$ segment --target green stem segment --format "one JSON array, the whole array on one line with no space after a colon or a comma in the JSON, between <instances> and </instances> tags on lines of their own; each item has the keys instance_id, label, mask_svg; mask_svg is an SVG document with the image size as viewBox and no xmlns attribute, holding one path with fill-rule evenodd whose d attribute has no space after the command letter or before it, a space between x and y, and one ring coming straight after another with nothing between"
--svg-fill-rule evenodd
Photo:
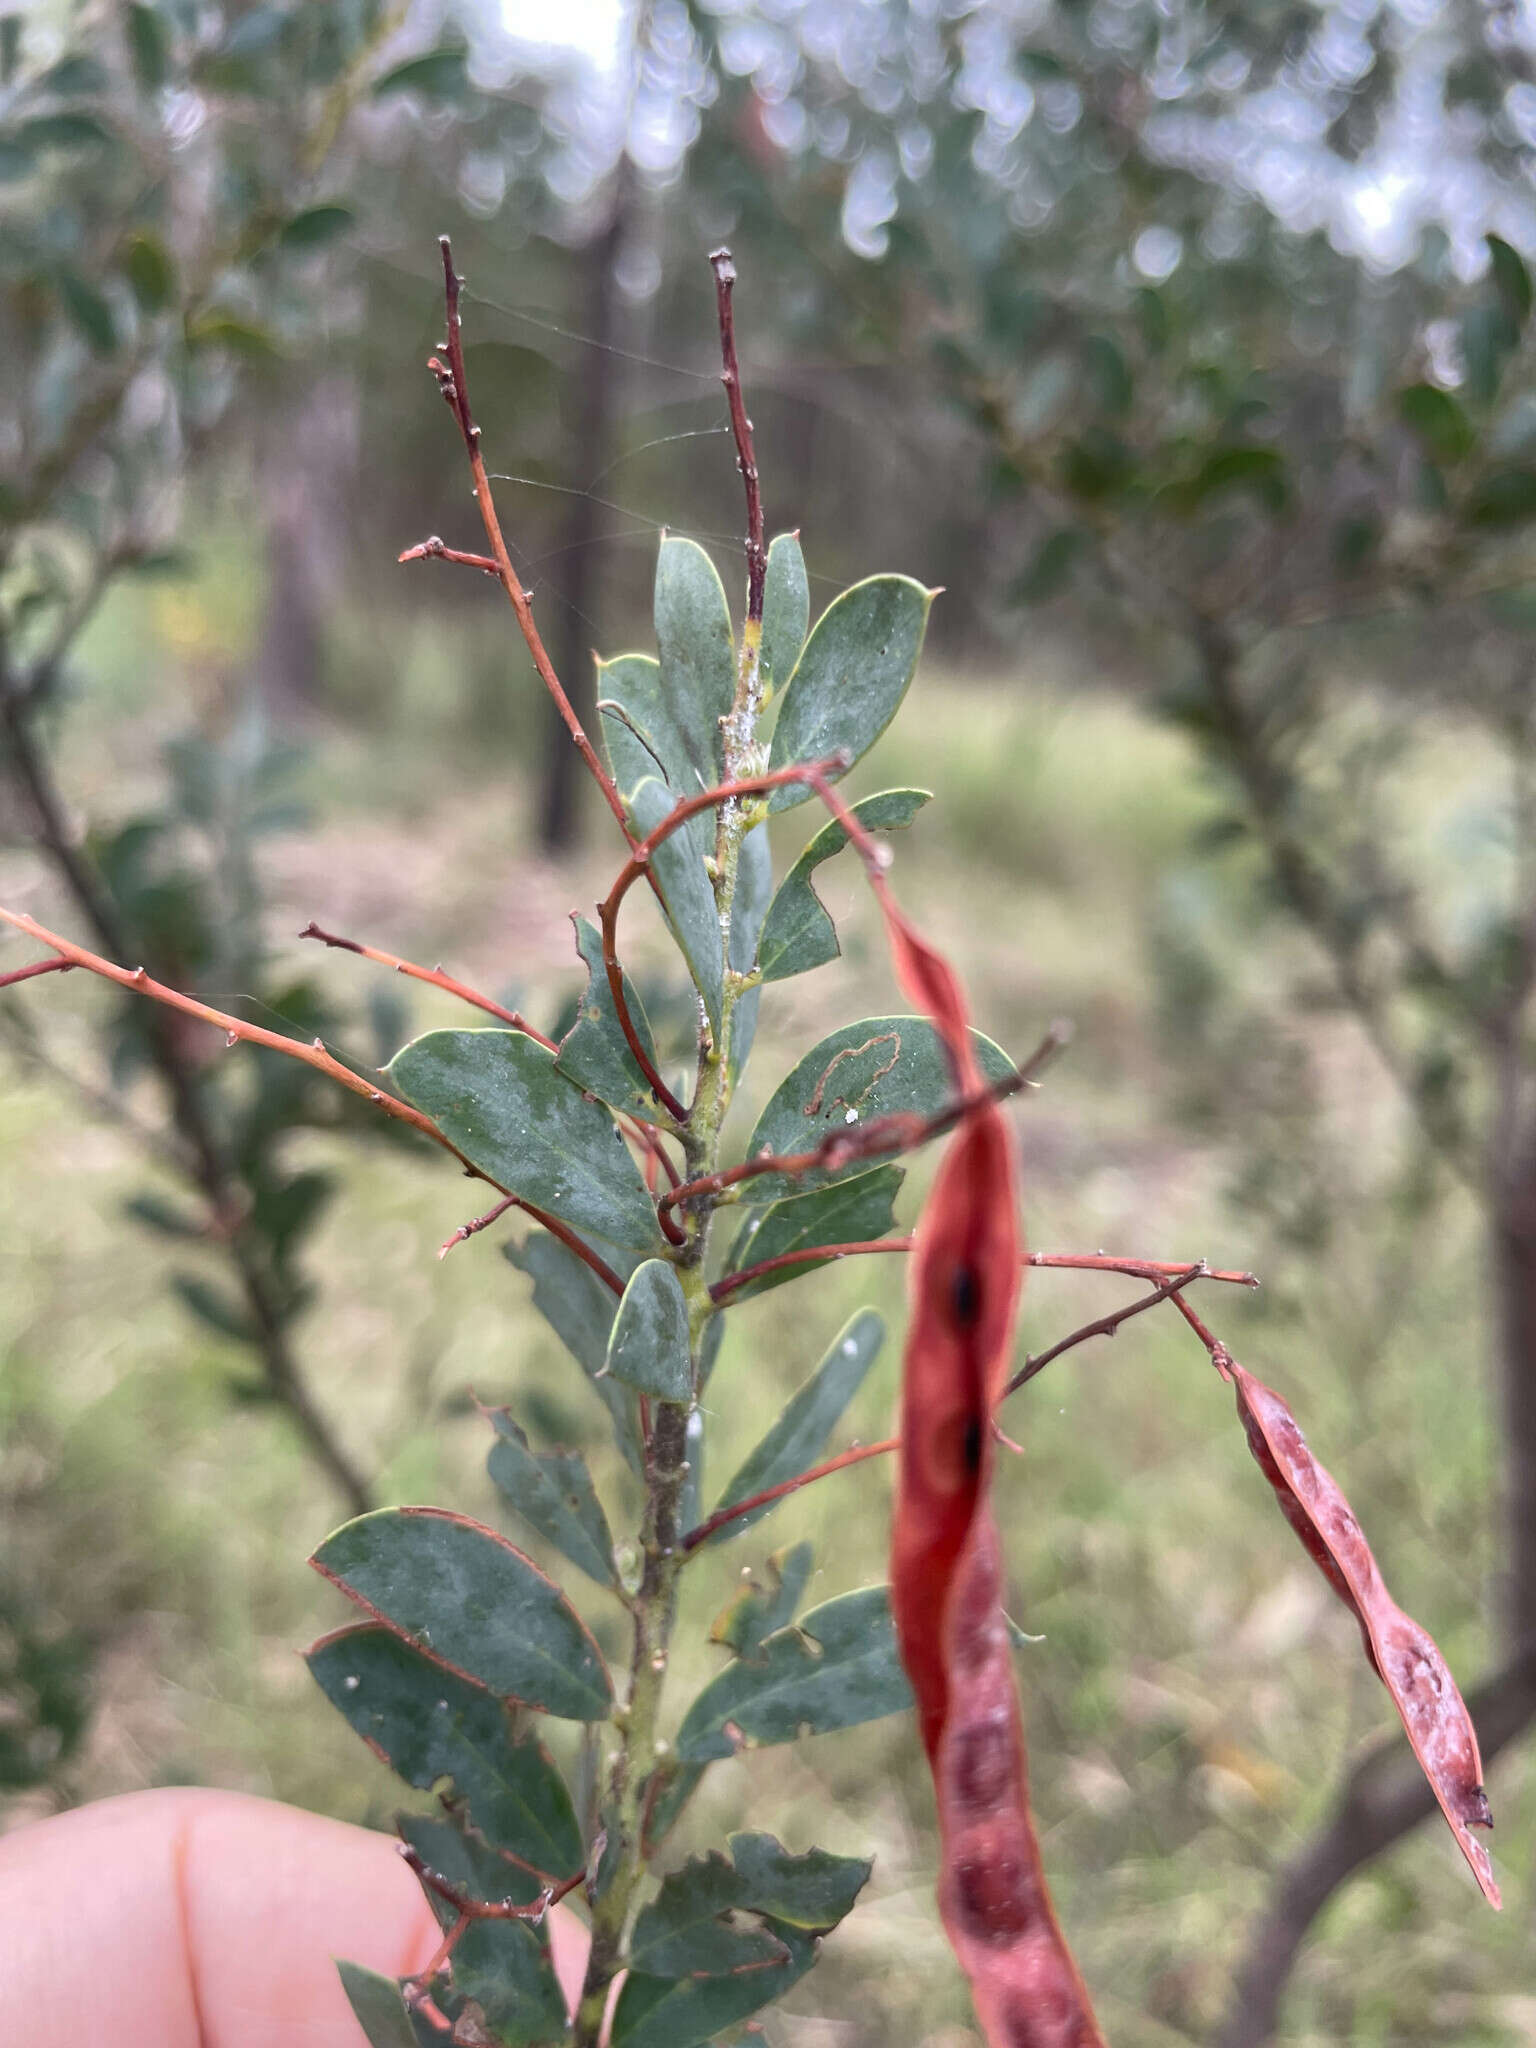
<instances>
[{"instance_id":1,"label":"green stem segment","mask_svg":"<svg viewBox=\"0 0 1536 2048\"><path fill-rule=\"evenodd\" d=\"M640 1537L643 1575L632 1608L633 1630L628 1703L614 1715L621 1743L612 1763L603 1815L608 1834L599 1863L587 1972L574 2023L575 2048L597 2048L614 1978L624 1966L625 1941L646 1872L644 1821L652 1776L665 1759L660 1714L676 1613L678 1575L686 1558L679 1521L687 1466L688 1406L657 1401L654 1405L646 1469L647 1497ZM732 1092L729 1052L735 1005L752 980L727 970L720 1043L702 1033L692 1106L680 1128L688 1180L703 1178L718 1170L721 1134ZM732 782L750 775L761 703L761 580L752 583L740 650L735 700L722 725L725 779ZM685 1241L673 1253L689 1308L694 1391L698 1392L704 1339L716 1308L703 1275L716 1197L707 1197L689 1214ZM714 888L726 960L742 842L760 814L759 803L733 796L718 809ZM745 464L751 518L757 473ZM727 368L734 369L734 342L727 336Z\"/></svg>"}]
</instances>

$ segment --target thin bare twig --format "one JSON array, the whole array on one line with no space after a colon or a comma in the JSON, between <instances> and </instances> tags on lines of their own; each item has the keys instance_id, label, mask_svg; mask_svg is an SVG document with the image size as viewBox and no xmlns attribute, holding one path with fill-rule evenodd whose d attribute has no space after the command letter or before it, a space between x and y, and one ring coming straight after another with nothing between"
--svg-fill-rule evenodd
<instances>
[{"instance_id":1,"label":"thin bare twig","mask_svg":"<svg viewBox=\"0 0 1536 2048\"><path fill-rule=\"evenodd\" d=\"M470 409L464 365L460 303L462 280L455 270L449 237L440 237L444 277L446 318L445 363L435 354L429 362L444 398L459 425L469 460L476 498L499 578L509 599L538 674L626 839L634 844L621 797L586 734L553 667L533 617L530 599L514 568L501 530L480 447L480 432Z\"/></svg>"},{"instance_id":2,"label":"thin bare twig","mask_svg":"<svg viewBox=\"0 0 1536 2048\"><path fill-rule=\"evenodd\" d=\"M426 540L402 551L397 557L397 564L405 565L421 560L436 559L474 568L500 581L500 568L492 557L448 547L439 536L433 535Z\"/></svg>"},{"instance_id":3,"label":"thin bare twig","mask_svg":"<svg viewBox=\"0 0 1536 2048\"><path fill-rule=\"evenodd\" d=\"M59 957L32 963L0 976L0 990L49 973L71 971L76 963Z\"/></svg>"},{"instance_id":4,"label":"thin bare twig","mask_svg":"<svg viewBox=\"0 0 1536 2048\"><path fill-rule=\"evenodd\" d=\"M1004 1389L1004 1398L1016 1392L1065 1352L1094 1337L1113 1337L1123 1323L1168 1299L1177 1297L1194 1280L1208 1276L1204 1263L1198 1263L1165 1281L1150 1292L1127 1305L1079 1328L1042 1353L1028 1358L1025 1364L1009 1381Z\"/></svg>"},{"instance_id":5,"label":"thin bare twig","mask_svg":"<svg viewBox=\"0 0 1536 2048\"><path fill-rule=\"evenodd\" d=\"M1202 1262L1168 1262L1136 1260L1101 1254L1052 1254L1025 1252L1022 1263L1037 1268L1086 1270L1150 1279L1178 1277L1194 1263L1201 1264L1200 1277L1216 1282L1254 1288L1260 1284L1252 1272L1210 1268ZM839 1243L794 1249L726 1275L711 1286L711 1299L720 1304L749 1283L781 1269L863 1255L910 1252L914 1242L912 1236L895 1236L877 1240Z\"/></svg>"},{"instance_id":6,"label":"thin bare twig","mask_svg":"<svg viewBox=\"0 0 1536 2048\"><path fill-rule=\"evenodd\" d=\"M763 617L766 568L765 530L759 479L752 437L752 424L745 411L736 347L732 299L737 273L730 249L723 247L711 253L709 260L714 274L723 366L721 380L727 395L738 466L745 487L748 527L745 544L748 569L747 621L759 627Z\"/></svg>"},{"instance_id":7,"label":"thin bare twig","mask_svg":"<svg viewBox=\"0 0 1536 2048\"><path fill-rule=\"evenodd\" d=\"M557 1050L555 1041L541 1033L516 1011L509 1010L470 986L447 974L441 965L430 969L384 951L326 931L312 921L297 934L302 939L314 939L329 948L344 950L388 967L401 974L434 986L496 1017L551 1050Z\"/></svg>"},{"instance_id":8,"label":"thin bare twig","mask_svg":"<svg viewBox=\"0 0 1536 2048\"><path fill-rule=\"evenodd\" d=\"M899 1439L893 1438L869 1445L855 1446L794 1477L716 1511L682 1538L684 1554L691 1553L719 1529L749 1513L773 1503L820 1479L862 1461L891 1453L899 1448Z\"/></svg>"}]
</instances>

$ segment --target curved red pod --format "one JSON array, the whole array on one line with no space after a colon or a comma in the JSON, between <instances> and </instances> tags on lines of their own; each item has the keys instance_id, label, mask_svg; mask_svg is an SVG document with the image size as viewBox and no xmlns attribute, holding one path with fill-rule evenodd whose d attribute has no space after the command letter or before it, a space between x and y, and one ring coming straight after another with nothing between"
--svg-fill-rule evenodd
<instances>
[{"instance_id":1,"label":"curved red pod","mask_svg":"<svg viewBox=\"0 0 1536 2048\"><path fill-rule=\"evenodd\" d=\"M1215 1359L1219 1369L1232 1383L1251 1452L1274 1491L1282 1512L1341 1600L1357 1617L1370 1661L1390 1693L1417 1758L1483 1894L1496 1909L1503 1904L1487 1850L1470 1829L1492 1827L1475 1727L1434 1639L1391 1599L1361 1527L1332 1476L1316 1461L1286 1401L1221 1350Z\"/></svg>"}]
</instances>

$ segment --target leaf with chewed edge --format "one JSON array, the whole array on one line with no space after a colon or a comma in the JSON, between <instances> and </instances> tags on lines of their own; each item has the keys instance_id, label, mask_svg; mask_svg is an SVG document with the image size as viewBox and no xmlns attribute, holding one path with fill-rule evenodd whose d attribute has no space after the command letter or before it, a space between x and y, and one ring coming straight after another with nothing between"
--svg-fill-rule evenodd
<instances>
[{"instance_id":1,"label":"leaf with chewed edge","mask_svg":"<svg viewBox=\"0 0 1536 2048\"><path fill-rule=\"evenodd\" d=\"M887 1587L877 1586L837 1597L808 1612L798 1625L786 1628L761 1643L754 1661L736 1660L707 1685L690 1706L676 1739L675 1753L682 1762L705 1762L733 1754L739 1747L772 1744L857 1725L906 1709L912 1696L897 1655Z\"/></svg>"},{"instance_id":2,"label":"leaf with chewed edge","mask_svg":"<svg viewBox=\"0 0 1536 2048\"><path fill-rule=\"evenodd\" d=\"M765 983L792 977L838 958L841 950L834 922L817 894L812 879L817 868L845 849L849 837L840 819L829 819L808 843L772 898L757 946L756 963ZM868 796L850 807L853 815L868 832L885 832L907 828L932 793L903 787Z\"/></svg>"},{"instance_id":3,"label":"leaf with chewed edge","mask_svg":"<svg viewBox=\"0 0 1536 2048\"><path fill-rule=\"evenodd\" d=\"M1280 1396L1222 1351L1216 1358L1218 1369L1232 1383L1251 1452L1275 1493L1282 1512L1341 1600L1357 1617L1371 1662L1391 1695L1419 1763L1484 1896L1496 1909L1503 1903L1487 1851L1470 1829L1492 1826L1475 1729L1456 1684L1431 1636L1391 1600L1361 1528L1332 1476L1316 1462L1288 1406Z\"/></svg>"},{"instance_id":4,"label":"leaf with chewed edge","mask_svg":"<svg viewBox=\"0 0 1536 2048\"><path fill-rule=\"evenodd\" d=\"M561 1449L534 1452L527 1437L504 1408L489 1413L498 1439L489 1452L488 1469L493 1482L528 1524L599 1585L614 1585L611 1532L584 1459L579 1452Z\"/></svg>"},{"instance_id":5,"label":"leaf with chewed edge","mask_svg":"<svg viewBox=\"0 0 1536 2048\"><path fill-rule=\"evenodd\" d=\"M381 1624L364 1622L321 1637L305 1655L320 1688L362 1738L409 1784L424 1791L450 1779L478 1831L495 1847L510 1852L553 1885L582 1867L583 1845L570 1794L550 1756L532 1736L514 1737L503 1701L442 1667Z\"/></svg>"},{"instance_id":6,"label":"leaf with chewed edge","mask_svg":"<svg viewBox=\"0 0 1536 2048\"><path fill-rule=\"evenodd\" d=\"M611 1680L594 1638L556 1586L501 1535L469 1519L434 1508L407 1507L376 1510L343 1525L323 1542L310 1561L314 1568L378 1620L432 1658L496 1694L558 1717L586 1722L607 1718L614 1700Z\"/></svg>"}]
</instances>

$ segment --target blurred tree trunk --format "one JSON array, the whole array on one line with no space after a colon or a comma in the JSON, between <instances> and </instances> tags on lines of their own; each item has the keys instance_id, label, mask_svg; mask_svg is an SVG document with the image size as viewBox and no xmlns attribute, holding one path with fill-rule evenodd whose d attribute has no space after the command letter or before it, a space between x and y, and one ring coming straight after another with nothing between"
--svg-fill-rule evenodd
<instances>
[{"instance_id":1,"label":"blurred tree trunk","mask_svg":"<svg viewBox=\"0 0 1536 2048\"><path fill-rule=\"evenodd\" d=\"M552 637L554 664L582 726L590 731L596 721L591 615L603 565L598 547L600 506L587 492L614 459L621 364L619 353L622 310L615 269L627 230L631 183L625 165L614 178L612 206L608 222L584 254L586 290L577 315L578 330L592 342L576 372L582 400L571 458L577 489L560 529L553 586L560 605ZM579 842L583 767L562 720L550 704L545 714L538 842L548 854L568 853Z\"/></svg>"},{"instance_id":2,"label":"blurred tree trunk","mask_svg":"<svg viewBox=\"0 0 1536 2048\"><path fill-rule=\"evenodd\" d=\"M264 426L255 481L264 523L267 577L255 661L256 690L275 725L283 724L317 705L323 680L324 628L330 599L339 582L338 536L346 530L346 481L355 466L357 442L356 399L349 379L324 376L284 396Z\"/></svg>"}]
</instances>

